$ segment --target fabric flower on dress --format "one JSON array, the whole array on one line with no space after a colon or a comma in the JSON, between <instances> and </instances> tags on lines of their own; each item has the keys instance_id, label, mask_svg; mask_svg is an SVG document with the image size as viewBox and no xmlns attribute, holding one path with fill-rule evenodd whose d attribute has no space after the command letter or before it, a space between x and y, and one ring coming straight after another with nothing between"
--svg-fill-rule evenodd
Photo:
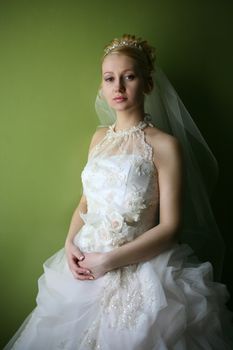
<instances>
[{"instance_id":1,"label":"fabric flower on dress","mask_svg":"<svg viewBox=\"0 0 233 350\"><path fill-rule=\"evenodd\" d=\"M128 233L128 227L125 221L123 216L119 213L115 211L113 211L105 216L99 229L99 234L101 239L103 239L112 245L120 245L124 243L129 239L127 239Z\"/></svg>"},{"instance_id":2,"label":"fabric flower on dress","mask_svg":"<svg viewBox=\"0 0 233 350\"><path fill-rule=\"evenodd\" d=\"M98 213L89 212L85 213L79 212L81 217L85 223L85 230L83 231L81 236L77 234L77 245L81 244L79 243L80 238L81 240L82 249L84 247L86 251L90 251L94 250L94 247L99 248L99 246L103 247L104 246L106 247L119 246L133 239L134 230L132 233L132 231L125 221L124 217L115 209L109 207L108 212L104 214L100 212Z\"/></svg>"},{"instance_id":3,"label":"fabric flower on dress","mask_svg":"<svg viewBox=\"0 0 233 350\"><path fill-rule=\"evenodd\" d=\"M108 217L110 221L111 229L113 231L116 233L120 233L122 231L124 224L124 219L122 215L117 212L114 212L110 214L109 213Z\"/></svg>"},{"instance_id":4,"label":"fabric flower on dress","mask_svg":"<svg viewBox=\"0 0 233 350\"><path fill-rule=\"evenodd\" d=\"M136 173L140 176L145 175L149 175L153 172L151 164L151 162L144 159L145 158L140 157L134 164Z\"/></svg>"},{"instance_id":5,"label":"fabric flower on dress","mask_svg":"<svg viewBox=\"0 0 233 350\"><path fill-rule=\"evenodd\" d=\"M140 217L141 211L146 208L146 204L141 191L136 188L136 185L126 196L125 202L126 212L124 215L125 218L128 223L138 222Z\"/></svg>"}]
</instances>

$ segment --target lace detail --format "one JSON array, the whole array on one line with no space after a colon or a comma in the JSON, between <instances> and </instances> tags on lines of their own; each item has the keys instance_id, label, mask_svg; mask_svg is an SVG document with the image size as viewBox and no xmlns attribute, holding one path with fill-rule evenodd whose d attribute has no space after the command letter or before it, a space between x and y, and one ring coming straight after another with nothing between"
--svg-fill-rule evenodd
<instances>
[{"instance_id":1,"label":"lace detail","mask_svg":"<svg viewBox=\"0 0 233 350\"><path fill-rule=\"evenodd\" d=\"M107 281L105 285L104 290L103 296L101 300L101 304L104 314L111 314L111 318L109 320L109 327L113 328L117 327L121 329L136 327L138 325L140 318L143 318L142 310L144 305L144 297L140 283L135 274L138 265L130 265L116 271L110 271L106 277Z\"/></svg>"},{"instance_id":2,"label":"lace detail","mask_svg":"<svg viewBox=\"0 0 233 350\"><path fill-rule=\"evenodd\" d=\"M103 292L103 295L100 302L101 308L101 313L91 325L88 330L85 331L83 337L85 345L91 350L102 350L98 342L98 335L101 319L105 315L109 315L107 327L111 328L117 328L122 330L126 328L131 329L140 329L141 325L146 321L146 315L145 310L155 310L155 314L158 310L156 305L160 305L157 297L155 287L147 276L144 280L140 281L137 275L138 264L133 264L120 269L108 272L104 277L106 281Z\"/></svg>"},{"instance_id":3,"label":"lace detail","mask_svg":"<svg viewBox=\"0 0 233 350\"><path fill-rule=\"evenodd\" d=\"M116 123L113 124L109 126L108 133L113 133L117 136L128 136L133 133L143 129L147 126L147 122L145 120L141 120L138 124L138 125L130 127L130 128L119 130L115 131Z\"/></svg>"},{"instance_id":4,"label":"lace detail","mask_svg":"<svg viewBox=\"0 0 233 350\"><path fill-rule=\"evenodd\" d=\"M150 276L143 270L140 277L138 275L140 269L139 264L133 264L122 268L108 272L104 277L106 281L104 287L103 294L100 301L101 309L101 313L84 334L84 341L90 350L100 349L98 342L98 334L101 320L104 316L108 316L106 325L110 328L116 328L120 330L129 329L140 330L144 322L147 322L148 315L152 312L155 317L158 312L165 304L163 298L157 296L159 288L155 280L152 283Z\"/></svg>"},{"instance_id":5,"label":"lace detail","mask_svg":"<svg viewBox=\"0 0 233 350\"><path fill-rule=\"evenodd\" d=\"M101 346L98 343L98 332L100 325L100 320L96 321L95 321L91 324L90 328L85 331L82 337L84 339L83 342L87 347L88 350L101 350Z\"/></svg>"},{"instance_id":6,"label":"lace detail","mask_svg":"<svg viewBox=\"0 0 233 350\"><path fill-rule=\"evenodd\" d=\"M131 189L127 194L125 198L125 207L126 209L125 218L128 223L138 222L140 218L140 215L143 209L147 208L147 204L145 198L143 198L143 189L134 185L133 185Z\"/></svg>"},{"instance_id":7,"label":"lace detail","mask_svg":"<svg viewBox=\"0 0 233 350\"><path fill-rule=\"evenodd\" d=\"M149 160L152 160L153 152L152 146L148 144L145 137L144 128L147 126L155 127L149 120L147 116L145 116L144 120L142 120L136 125L126 129L119 130L115 130L116 123L109 126L105 135L101 141L92 148L89 155L89 159L101 156L102 157L114 155L119 154L123 155L126 154L131 154L140 155ZM107 154L105 153L107 150Z\"/></svg>"},{"instance_id":8,"label":"lace detail","mask_svg":"<svg viewBox=\"0 0 233 350\"><path fill-rule=\"evenodd\" d=\"M136 172L138 176L147 175L148 175L152 174L153 170L151 167L151 162L147 161L141 157L139 157L135 162L135 172Z\"/></svg>"}]
</instances>

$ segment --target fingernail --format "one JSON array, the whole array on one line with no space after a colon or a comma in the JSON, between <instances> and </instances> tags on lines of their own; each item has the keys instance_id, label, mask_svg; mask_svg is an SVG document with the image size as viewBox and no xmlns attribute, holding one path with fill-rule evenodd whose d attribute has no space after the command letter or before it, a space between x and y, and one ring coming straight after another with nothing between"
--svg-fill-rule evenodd
<instances>
[{"instance_id":1,"label":"fingernail","mask_svg":"<svg viewBox=\"0 0 233 350\"><path fill-rule=\"evenodd\" d=\"M84 256L80 256L79 259L79 260L83 260L84 258Z\"/></svg>"},{"instance_id":2,"label":"fingernail","mask_svg":"<svg viewBox=\"0 0 233 350\"><path fill-rule=\"evenodd\" d=\"M86 273L89 274L92 272L88 270L87 271L86 269Z\"/></svg>"},{"instance_id":3,"label":"fingernail","mask_svg":"<svg viewBox=\"0 0 233 350\"><path fill-rule=\"evenodd\" d=\"M90 276L89 279L92 280L95 278L92 276Z\"/></svg>"}]
</instances>

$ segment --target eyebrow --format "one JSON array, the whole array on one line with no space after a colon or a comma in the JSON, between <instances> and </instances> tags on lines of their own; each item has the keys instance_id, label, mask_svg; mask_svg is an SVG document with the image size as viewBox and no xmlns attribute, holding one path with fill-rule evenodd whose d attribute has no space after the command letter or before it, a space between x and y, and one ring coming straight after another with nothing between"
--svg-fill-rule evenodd
<instances>
[{"instance_id":1,"label":"eyebrow","mask_svg":"<svg viewBox=\"0 0 233 350\"><path fill-rule=\"evenodd\" d=\"M121 72L124 73L128 71L134 71L134 69L132 68L130 69L126 69ZM108 72L104 72L103 74L107 74L112 73L113 75L113 72L111 71L106 71Z\"/></svg>"}]
</instances>

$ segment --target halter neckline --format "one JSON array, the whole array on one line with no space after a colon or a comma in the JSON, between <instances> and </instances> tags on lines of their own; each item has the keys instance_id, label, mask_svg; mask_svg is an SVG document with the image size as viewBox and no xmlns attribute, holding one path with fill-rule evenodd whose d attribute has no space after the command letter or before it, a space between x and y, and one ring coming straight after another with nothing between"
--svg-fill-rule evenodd
<instances>
[{"instance_id":1,"label":"halter neckline","mask_svg":"<svg viewBox=\"0 0 233 350\"><path fill-rule=\"evenodd\" d=\"M140 121L137 125L132 126L128 128L117 130L117 131L115 130L116 122L113 124L109 126L109 130L108 131L115 135L128 135L132 133L137 131L142 130L147 126L149 125L154 126L150 124L152 123L148 123L147 119L147 115L145 115L144 119Z\"/></svg>"}]
</instances>

